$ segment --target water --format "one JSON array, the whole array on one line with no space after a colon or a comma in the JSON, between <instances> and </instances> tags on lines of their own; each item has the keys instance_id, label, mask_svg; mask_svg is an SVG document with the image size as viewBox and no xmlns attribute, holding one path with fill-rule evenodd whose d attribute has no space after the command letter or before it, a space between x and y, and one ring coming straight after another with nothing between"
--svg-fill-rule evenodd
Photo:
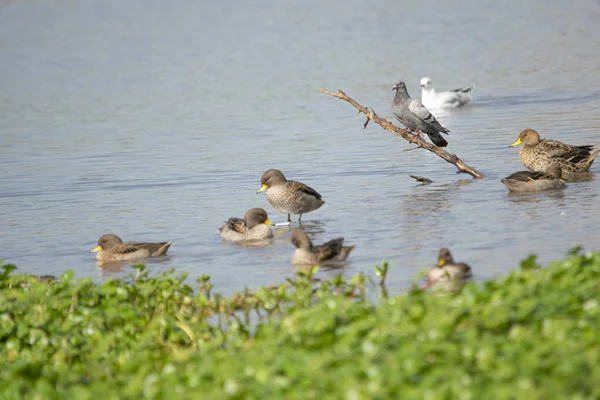
<instances>
[{"instance_id":1,"label":"water","mask_svg":"<svg viewBox=\"0 0 600 400\"><path fill-rule=\"evenodd\" d=\"M278 283L294 273L289 261L293 250L286 228L277 229L278 239L269 247L246 247L222 243L215 230L230 216L242 216L249 207L263 207L277 223L287 218L270 207L263 196L255 194L263 172L272 167L319 190L327 204L303 219L316 242L342 236L357 246L343 275L368 272L384 258L392 263L389 284L396 293L414 282L417 273L433 265L439 247L449 247L457 260L471 263L479 280L510 272L529 253L538 253L543 263L557 258L576 245L598 250L600 215L600 185L597 180L569 185L565 191L512 197L498 179L523 168L518 161L518 150L508 148L523 128L534 127L544 136L575 144L600 144L600 52L600 3L590 0L574 3L531 0L512 4L417 1L247 2L50 0L46 1L3 1L0 8L0 256L26 273L59 274L70 268L79 276L123 276L131 272L128 266L100 269L90 253L101 233L115 232L127 240L146 241L175 240L169 258L149 261L151 269L186 271L191 279L208 273L221 293ZM403 77L412 96L420 98L418 83L423 76L431 76L438 91L475 83L474 101L470 107L438 115L440 122L451 130L448 149L488 176L480 181L454 172L456 168L424 150L403 152L412 145L372 124L363 131L364 118L346 103L319 93L317 89L341 90L389 119L393 84ZM415 183L407 174L425 175L435 181L426 187Z\"/></svg>"}]
</instances>

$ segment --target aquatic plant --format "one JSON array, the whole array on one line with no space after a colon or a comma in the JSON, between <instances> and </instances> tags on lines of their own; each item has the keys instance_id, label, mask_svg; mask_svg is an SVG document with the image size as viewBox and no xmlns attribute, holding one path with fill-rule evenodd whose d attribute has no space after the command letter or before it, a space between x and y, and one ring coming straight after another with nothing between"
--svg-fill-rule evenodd
<instances>
[{"instance_id":1,"label":"aquatic plant","mask_svg":"<svg viewBox=\"0 0 600 400\"><path fill-rule=\"evenodd\" d=\"M71 271L53 281L13 274L14 266L4 265L0 278L0 398L240 398L354 399L387 398L528 398L599 398L600 373L600 252L583 253L577 248L566 259L541 268L534 257L524 261L522 268L500 279L482 283L470 282L457 292L429 293L415 288L400 296L379 297L374 303L366 294L367 277L317 279L315 269L299 274L282 285L238 293L228 298L215 293L209 278L202 276L194 286L187 284L185 275L161 274L153 277L142 265L130 279L109 279L97 285L90 279L74 279ZM393 272L385 263L376 272L381 277Z\"/></svg>"}]
</instances>

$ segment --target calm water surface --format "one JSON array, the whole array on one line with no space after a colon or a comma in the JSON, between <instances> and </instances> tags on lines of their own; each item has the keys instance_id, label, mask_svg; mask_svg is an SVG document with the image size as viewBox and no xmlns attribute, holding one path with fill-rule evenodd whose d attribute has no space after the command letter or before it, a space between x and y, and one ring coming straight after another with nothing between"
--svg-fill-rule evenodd
<instances>
[{"instance_id":1,"label":"calm water surface","mask_svg":"<svg viewBox=\"0 0 600 400\"><path fill-rule=\"evenodd\" d=\"M383 258L392 262L389 283L396 292L414 282L416 273L433 265L439 246L449 246L457 259L471 263L479 280L507 273L530 253L539 253L543 262L558 258L575 245L598 250L600 213L599 180L572 184L562 192L512 197L498 179L521 168L517 150L507 147L523 128L534 127L547 137L575 144L600 144L600 23L600 2L587 0L574 3L534 0L515 3L447 1L365 1L351 0L275 2L132 1L47 0L43 1L2 1L0 11L0 257L28 273L59 274L70 268L79 276L125 276L130 267L100 269L90 253L101 233L115 232L127 240L146 241L175 240L168 258L147 263L155 270L178 269L193 278L208 273L222 293L279 282L294 273L289 261L293 249L287 228L278 229L278 239L269 247L246 247L222 243L215 230L230 216L242 216L249 207L264 207L276 223L286 220L257 191L262 173L269 168L280 168L288 178L303 181L318 190L327 202L321 209L305 216L306 228L317 242L341 236L357 247L344 273L370 272ZM317 92L319 88L340 89L389 118L393 84L403 77L412 95L419 98L419 79L431 76L438 90L476 84L473 105L437 116L451 131L448 149L488 176L476 182L432 154L421 150L405 152L410 144L372 124L363 131L363 120L350 105ZM435 181L426 187L415 183L407 174L424 175ZM600 173L598 161L591 170Z\"/></svg>"}]
</instances>

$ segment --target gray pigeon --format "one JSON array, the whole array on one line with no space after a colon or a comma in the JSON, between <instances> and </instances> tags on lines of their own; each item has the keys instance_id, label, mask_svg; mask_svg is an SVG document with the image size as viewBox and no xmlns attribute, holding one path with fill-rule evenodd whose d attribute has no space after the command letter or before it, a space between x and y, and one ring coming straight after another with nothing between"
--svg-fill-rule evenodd
<instances>
[{"instance_id":1,"label":"gray pigeon","mask_svg":"<svg viewBox=\"0 0 600 400\"><path fill-rule=\"evenodd\" d=\"M431 141L438 147L446 147L449 143L439 134L442 132L447 134L449 130L443 127L421 102L410 97L407 91L405 83L401 79L392 89L397 91L392 103L392 112L395 118L411 131L417 133L421 132L426 133Z\"/></svg>"}]
</instances>

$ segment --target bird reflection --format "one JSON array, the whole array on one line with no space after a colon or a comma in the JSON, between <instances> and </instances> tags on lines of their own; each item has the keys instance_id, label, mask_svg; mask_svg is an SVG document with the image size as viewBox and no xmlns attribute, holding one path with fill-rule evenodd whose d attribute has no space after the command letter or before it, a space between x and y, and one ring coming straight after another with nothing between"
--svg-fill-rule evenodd
<instances>
[{"instance_id":1,"label":"bird reflection","mask_svg":"<svg viewBox=\"0 0 600 400\"><path fill-rule=\"evenodd\" d=\"M97 266L99 269L99 275L102 277L109 276L115 273L122 273L125 267L124 262L120 261L105 262L101 261L97 261Z\"/></svg>"},{"instance_id":2,"label":"bird reflection","mask_svg":"<svg viewBox=\"0 0 600 400\"><path fill-rule=\"evenodd\" d=\"M456 199L458 190L472 183L473 179L463 179L450 184L439 184L441 185L430 184L422 187L423 191L415 191L404 196L401 204L400 215L406 218L406 229L402 230L402 234L409 236L408 241L417 245L415 249L420 250L433 240L437 239L440 228L437 224L440 213L447 213L449 208L453 207L456 203Z\"/></svg>"},{"instance_id":3,"label":"bird reflection","mask_svg":"<svg viewBox=\"0 0 600 400\"><path fill-rule=\"evenodd\" d=\"M565 197L564 191L555 191L551 192L522 194L509 192L507 194L511 203L521 204L519 203L539 203L549 198L557 200Z\"/></svg>"},{"instance_id":4,"label":"bird reflection","mask_svg":"<svg viewBox=\"0 0 600 400\"><path fill-rule=\"evenodd\" d=\"M454 196L454 192L464 186L471 184L474 180L470 179L464 179L451 184L440 185L436 186L428 185L427 191L410 193L406 197L406 203L403 207L403 212L413 216L419 216L435 214L443 211L451 205Z\"/></svg>"},{"instance_id":5,"label":"bird reflection","mask_svg":"<svg viewBox=\"0 0 600 400\"><path fill-rule=\"evenodd\" d=\"M143 264L149 266L163 263L170 262L171 258L170 256L162 256L157 258L136 260L126 261L97 261L98 273L100 277L106 277L111 275L116 274L127 272L127 270L137 265Z\"/></svg>"},{"instance_id":6,"label":"bird reflection","mask_svg":"<svg viewBox=\"0 0 600 400\"><path fill-rule=\"evenodd\" d=\"M349 263L346 261L332 262L319 266L319 272L338 272L344 270L344 267ZM291 264L295 272L306 272L310 271L313 266L306 264ZM330 277L336 275L332 273L327 276Z\"/></svg>"}]
</instances>

